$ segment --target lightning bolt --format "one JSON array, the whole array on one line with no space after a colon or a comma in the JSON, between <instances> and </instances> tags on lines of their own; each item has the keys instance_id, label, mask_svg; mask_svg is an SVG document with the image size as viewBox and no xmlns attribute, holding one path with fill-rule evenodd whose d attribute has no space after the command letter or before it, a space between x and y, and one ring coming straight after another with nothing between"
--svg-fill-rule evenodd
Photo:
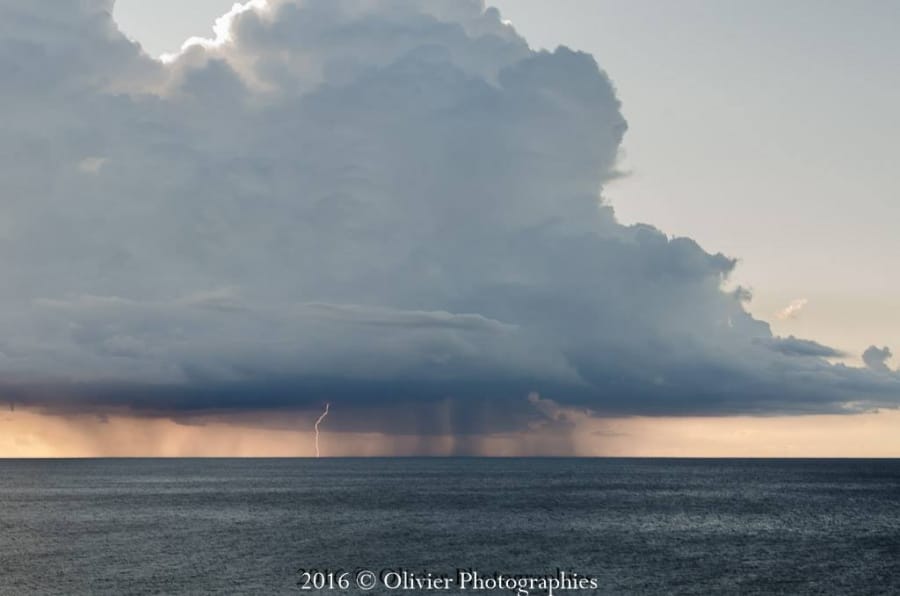
<instances>
[{"instance_id":1,"label":"lightning bolt","mask_svg":"<svg viewBox=\"0 0 900 596\"><path fill-rule=\"evenodd\" d=\"M324 411L315 422L315 443L316 457L319 458L320 456L319 439L319 424L328 416L330 404L326 402Z\"/></svg>"}]
</instances>

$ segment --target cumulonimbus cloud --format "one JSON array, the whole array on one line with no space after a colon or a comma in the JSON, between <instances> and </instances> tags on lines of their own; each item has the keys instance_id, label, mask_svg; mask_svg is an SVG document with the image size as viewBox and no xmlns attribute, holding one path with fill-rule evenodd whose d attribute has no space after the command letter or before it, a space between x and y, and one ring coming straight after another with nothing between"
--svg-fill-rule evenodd
<instances>
[{"instance_id":1,"label":"cumulonimbus cloud","mask_svg":"<svg viewBox=\"0 0 900 596\"><path fill-rule=\"evenodd\" d=\"M747 314L744 294L721 289L736 261L645 225L621 226L601 197L604 183L611 179L626 125L612 84L590 55L569 50L535 51L496 12L475 0L271 0L238 7L218 24L216 41L194 40L164 62L151 59L117 30L109 0L54 4L0 0L0 69L5 132L0 137L0 255L5 283L0 290L0 383L8 400L61 411L124 408L154 416L291 408L330 401L369 412L344 424L391 431L413 410L419 432L448 432L447 424L430 419L433 404L458 403L449 432L516 428L543 412L525 397L536 391L557 405L606 414L697 414L834 412L898 405L898 375L828 363L840 352L809 340L773 337L768 325Z\"/></svg>"}]
</instances>

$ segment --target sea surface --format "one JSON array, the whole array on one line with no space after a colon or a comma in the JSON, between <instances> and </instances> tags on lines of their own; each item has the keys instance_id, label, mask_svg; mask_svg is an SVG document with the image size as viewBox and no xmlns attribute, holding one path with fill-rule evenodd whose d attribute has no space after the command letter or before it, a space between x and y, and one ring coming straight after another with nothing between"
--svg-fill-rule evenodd
<instances>
[{"instance_id":1,"label":"sea surface","mask_svg":"<svg viewBox=\"0 0 900 596\"><path fill-rule=\"evenodd\" d=\"M358 573L364 569L380 575L383 569L456 577L456 569L471 569L483 574L542 576L561 570L597 579L599 589L565 594L900 594L900 460L472 459L412 459L386 459L0 460L0 594L300 594L301 569ZM425 594L420 588L390 591L379 585L368 593ZM364 594L353 584L346 592L323 590L320 594ZM513 594L506 590L467 592L482 594Z\"/></svg>"}]
</instances>

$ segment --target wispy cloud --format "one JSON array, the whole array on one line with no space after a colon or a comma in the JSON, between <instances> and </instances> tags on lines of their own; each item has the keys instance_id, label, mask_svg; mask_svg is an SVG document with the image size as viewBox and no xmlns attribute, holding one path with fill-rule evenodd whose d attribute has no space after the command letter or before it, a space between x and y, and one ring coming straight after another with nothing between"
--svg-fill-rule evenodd
<instances>
[{"instance_id":1,"label":"wispy cloud","mask_svg":"<svg viewBox=\"0 0 900 596\"><path fill-rule=\"evenodd\" d=\"M805 298L800 298L794 300L787 306L776 313L776 317L780 320L788 320L797 318L807 305L809 301Z\"/></svg>"},{"instance_id":2,"label":"wispy cloud","mask_svg":"<svg viewBox=\"0 0 900 596\"><path fill-rule=\"evenodd\" d=\"M104 157L89 157L82 160L78 163L78 169L82 172L88 174L98 174L108 161L108 159Z\"/></svg>"}]
</instances>

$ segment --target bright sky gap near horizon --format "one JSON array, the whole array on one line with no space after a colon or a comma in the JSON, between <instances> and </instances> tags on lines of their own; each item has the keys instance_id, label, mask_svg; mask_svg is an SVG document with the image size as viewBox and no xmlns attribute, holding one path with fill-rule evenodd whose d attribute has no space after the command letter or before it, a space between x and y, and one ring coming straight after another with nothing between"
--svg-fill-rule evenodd
<instances>
[{"instance_id":1,"label":"bright sky gap near horizon","mask_svg":"<svg viewBox=\"0 0 900 596\"><path fill-rule=\"evenodd\" d=\"M319 448L312 424L330 402L323 455L900 455L897 5L499 0L485 12L477 0L256 0L242 8L217 0L107 0L52 9L0 0L0 70L13 68L3 111L14 115L6 145L0 140L2 240L9 287L1 293L0 388L11 410L1 415L0 455L308 455ZM187 37L211 38L215 18L231 9L218 28L219 42L198 41L179 51Z\"/></svg>"}]
</instances>

